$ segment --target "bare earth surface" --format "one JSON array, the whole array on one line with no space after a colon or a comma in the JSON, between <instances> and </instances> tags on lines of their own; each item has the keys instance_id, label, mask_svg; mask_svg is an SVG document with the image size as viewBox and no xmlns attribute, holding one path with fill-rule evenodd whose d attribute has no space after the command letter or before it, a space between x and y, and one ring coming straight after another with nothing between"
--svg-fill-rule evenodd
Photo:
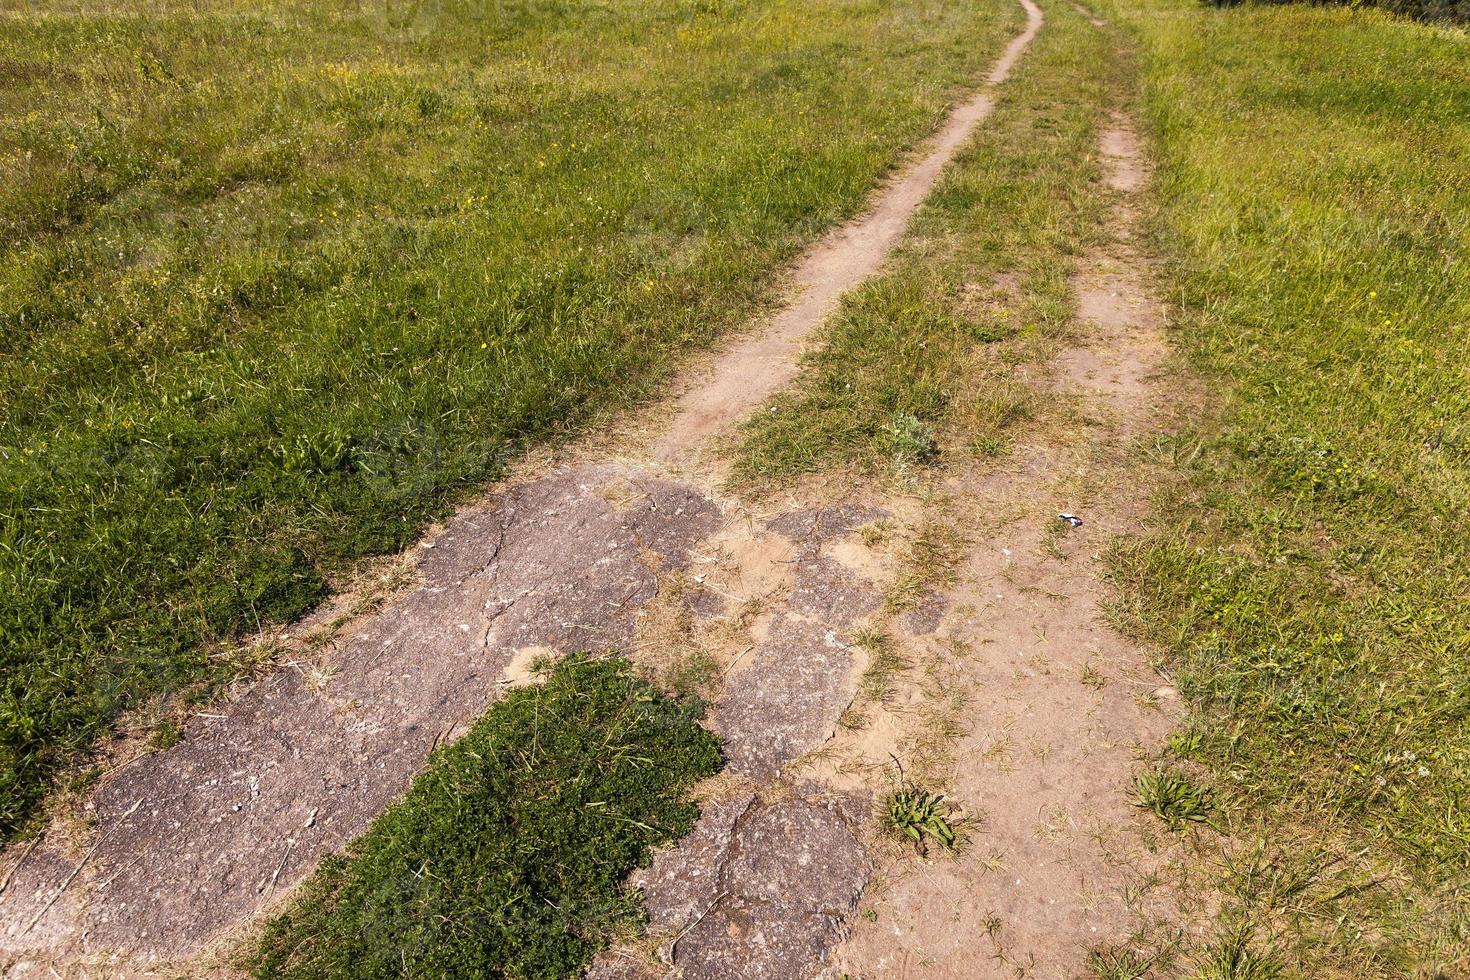
<instances>
[{"instance_id":1,"label":"bare earth surface","mask_svg":"<svg viewBox=\"0 0 1470 980\"><path fill-rule=\"evenodd\" d=\"M894 860L870 888L870 916L858 918L837 960L854 977L1081 977L1087 950L1169 921L1175 911L1169 895L1154 889L1150 873L1166 859L1125 796L1132 764L1144 749L1156 748L1172 725L1175 692L1150 669L1146 655L1107 627L1100 605L1104 593L1095 552L1112 537L1136 529L1145 495L1125 460L1126 445L1161 417L1170 394L1156 377L1166 352L1162 308L1149 295L1146 262L1130 242L1136 215L1130 197L1145 181L1136 135L1123 119L1101 135L1100 148L1108 185L1120 195L1110 228L1116 240L1084 258L1076 284L1082 343L1054 359L1052 384L1079 401L1080 424L1066 445L1033 447L1015 455L1015 467L973 485L958 480L952 494L977 516L972 549L946 602L949 609L933 639L949 652L946 686L963 697L971 725L953 751L952 793L978 808L971 845L953 859L922 863ZM847 764L877 761L860 736L838 741L833 753ZM1077 514L1085 523L1075 530L1058 520L1058 513Z\"/></svg>"},{"instance_id":2,"label":"bare earth surface","mask_svg":"<svg viewBox=\"0 0 1470 980\"><path fill-rule=\"evenodd\" d=\"M1161 400L1162 312L1148 294L1147 264L1130 243L1134 195L1145 179L1134 135L1124 120L1103 136L1101 151L1118 199L1113 246L1086 257L1077 285L1084 339L1035 384L1080 403L1084 422L1070 443L1027 448L1001 473L952 473L942 492L919 498L805 490L773 512L758 512L719 493L718 466L699 451L793 377L799 346L848 289L877 270L950 156L991 110L992 95L1042 24L1038 8L1023 0L1029 20L979 93L956 112L920 161L881 192L868 216L828 237L797 269L798 295L765 329L716 358L710 377L681 397L669 430L643 450L523 478L420 545L419 585L346 629L333 652L311 670L283 669L191 723L179 746L142 758L107 777L84 804L94 826L83 843L10 850L0 900L0 960L12 976L173 975L224 970L217 959L189 960L279 903L325 853L342 848L409 784L433 747L457 736L540 651L622 649L655 671L670 649L698 647L716 662L720 686L708 723L726 739L727 771L702 789L703 815L694 832L638 876L650 910L650 946L610 951L591 970L599 977L1066 977L1079 975L1088 945L1118 939L1170 910L1167 899L1137 885L1159 858L1122 795L1134 757L1168 730L1172 692L1148 669L1147 658L1104 626L1093 551L1138 520L1144 501L1121 458L1127 440L1150 427ZM954 799L969 803L970 843L956 857L923 861L877 839L873 798L891 785L889 754L922 755L936 725L946 728L946 777ZM889 622L884 603L915 536L936 521L950 521L966 543L953 581ZM912 664L880 698L863 700L874 653L863 632L883 620ZM1080 512L1084 527L1057 534L1057 512Z\"/></svg>"}]
</instances>

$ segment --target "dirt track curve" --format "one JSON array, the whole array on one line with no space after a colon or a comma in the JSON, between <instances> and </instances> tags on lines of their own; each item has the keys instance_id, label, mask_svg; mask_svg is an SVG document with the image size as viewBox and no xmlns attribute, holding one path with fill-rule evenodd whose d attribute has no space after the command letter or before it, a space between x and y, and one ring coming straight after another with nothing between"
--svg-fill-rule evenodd
<instances>
[{"instance_id":1,"label":"dirt track curve","mask_svg":"<svg viewBox=\"0 0 1470 980\"><path fill-rule=\"evenodd\" d=\"M865 215L828 235L796 267L794 297L771 321L715 358L678 399L668 429L635 452L522 477L418 546L420 585L346 628L330 657L310 671L285 667L189 725L183 742L108 775L86 803L94 828L84 846L11 849L0 907L0 955L13 975L170 975L280 902L325 853L342 848L405 789L433 748L463 732L534 652L613 648L650 658L670 636L699 639L718 660L724 684L708 723L726 739L727 770L707 792L697 829L640 875L659 956L614 950L592 967L599 978L647 976L673 968L688 977L967 976L1025 956L1046 976L1070 975L1089 940L1126 933L1147 910L1119 906L1116 886L1127 872L1127 808L1119 796L1134 746L1158 739L1167 721L1134 695L1155 688L1141 654L1106 630L1097 609L1097 577L1083 551L1135 517L1140 502L1124 494L1064 503L1094 514L1087 531L1068 540L1079 560L1055 564L1041 555L1037 514L1059 508L1056 473L1089 465L1100 440L1121 440L1144 423L1159 396L1150 375L1163 353L1159 316L1126 236L1141 170L1132 130L1120 124L1102 146L1120 199L1118 249L1088 257L1078 292L1095 340L1059 358L1050 385L1098 404L1113 421L1067 454L1039 449L982 481L955 476L949 501L988 516L957 584L902 618L903 641L920 648L968 643L984 651L961 666L975 692L969 764L955 775L958 797L993 801L984 847L920 874L872 846L872 785L851 774L874 769L902 738L903 717L882 718L863 735L841 728L868 661L853 636L880 607L897 558L863 531L877 524L917 527L927 505L873 491L758 513L720 494L718 467L702 451L794 377L800 347L847 291L877 271L951 157L993 109L994 95L1043 23L1038 7L1022 0L1028 20L975 95L956 109L916 162L878 192ZM1069 747L1024 771L982 764L1002 730L1009 740L1050 738ZM1082 660L1105 665L1117 682L1095 692L1074 683ZM980 947L990 914L1014 923L993 949ZM881 909L874 923L852 915L866 889ZM1056 834L1032 834L1034 821L1058 821ZM1091 845L1116 830L1116 847Z\"/></svg>"}]
</instances>

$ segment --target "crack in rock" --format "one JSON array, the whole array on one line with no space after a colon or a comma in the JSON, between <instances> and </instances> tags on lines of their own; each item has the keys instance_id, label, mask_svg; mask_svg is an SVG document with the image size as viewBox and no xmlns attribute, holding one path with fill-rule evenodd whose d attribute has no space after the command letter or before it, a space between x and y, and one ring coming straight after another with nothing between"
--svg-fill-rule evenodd
<instances>
[{"instance_id":1,"label":"crack in rock","mask_svg":"<svg viewBox=\"0 0 1470 980\"><path fill-rule=\"evenodd\" d=\"M678 890L681 879L669 873L670 861L660 875L643 885L650 907L660 909L662 921L683 919L685 931L677 937L672 960L686 980L705 978L792 980L809 976L813 965L823 962L832 946L841 939L844 918L854 908L871 873L871 862L836 801L795 798L768 804L753 803L748 797L730 802L712 817L709 833L717 836L722 825L729 825L723 850L698 856L707 869L716 856L719 873L706 882L705 897L711 886L717 890L698 919L683 895L669 905L666 892Z\"/></svg>"}]
</instances>

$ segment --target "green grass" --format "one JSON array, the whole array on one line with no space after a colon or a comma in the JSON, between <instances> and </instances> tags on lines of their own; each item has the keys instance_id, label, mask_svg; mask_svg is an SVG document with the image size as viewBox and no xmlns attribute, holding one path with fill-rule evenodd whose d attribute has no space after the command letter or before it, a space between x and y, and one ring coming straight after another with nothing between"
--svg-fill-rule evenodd
<instances>
[{"instance_id":1,"label":"green grass","mask_svg":"<svg viewBox=\"0 0 1470 980\"><path fill-rule=\"evenodd\" d=\"M1142 49L1146 109L1160 162L1158 235L1179 305L1179 340L1219 394L1219 420L1153 446L1158 461L1185 465L1185 480L1162 498L1156 534L1112 556L1131 624L1169 649L1194 715L1173 750L1203 767L1232 823L1219 882L1227 907L1305 976L1396 977L1464 974L1470 932L1470 494L1470 378L1464 353L1470 336L1470 49L1465 35L1365 11L1251 6L1217 12L1183 0L1110 0L1104 6L1135 31ZM1257 842L1261 854L1246 873L1235 855ZM1208 976L1270 976L1261 969Z\"/></svg>"},{"instance_id":2,"label":"green grass","mask_svg":"<svg viewBox=\"0 0 1470 980\"><path fill-rule=\"evenodd\" d=\"M1099 947L1088 951L1087 966L1095 980L1147 980L1153 965L1151 960L1133 950L1123 947Z\"/></svg>"},{"instance_id":3,"label":"green grass","mask_svg":"<svg viewBox=\"0 0 1470 980\"><path fill-rule=\"evenodd\" d=\"M545 684L510 691L459 742L437 752L404 799L385 812L345 856L327 859L282 915L270 923L249 966L260 978L393 977L572 977L608 939L639 920L637 893L624 888L625 876L649 859L650 849L687 833L699 811L685 796L691 784L721 768L717 739L694 722L698 708L670 700L633 675L625 660L570 658L550 669Z\"/></svg>"},{"instance_id":4,"label":"green grass","mask_svg":"<svg viewBox=\"0 0 1470 980\"><path fill-rule=\"evenodd\" d=\"M307 611L356 558L400 548L530 441L563 438L605 411L655 392L678 359L749 316L769 298L776 269L822 229L857 209L877 177L936 122L958 85L971 82L1021 20L1016 5L889 0L520 0L386 4L212 0L2 0L0 7L0 540L0 838L34 824L37 804L58 768L74 763L121 712L225 671L209 652L236 637Z\"/></svg>"},{"instance_id":5,"label":"green grass","mask_svg":"<svg viewBox=\"0 0 1470 980\"><path fill-rule=\"evenodd\" d=\"M1283 967L1270 953L1264 952L1254 943L1251 928L1238 925L1228 930L1216 940L1206 945L1197 958L1194 969L1189 975L1189 980L1280 980L1285 974Z\"/></svg>"},{"instance_id":6,"label":"green grass","mask_svg":"<svg viewBox=\"0 0 1470 980\"><path fill-rule=\"evenodd\" d=\"M1110 55L1109 39L1068 11L1055 13L997 95L998 107L958 156L922 209L889 269L852 293L807 357L799 381L745 428L732 452L735 484L759 488L789 483L804 474L846 467L873 474L911 472L944 457L1005 455L1018 425L1032 417L1036 396L1015 375L1015 364L1040 359L1072 328L1072 296L1068 278L1075 258L1094 237L1103 202L1094 158L1099 121L1128 69Z\"/></svg>"}]
</instances>

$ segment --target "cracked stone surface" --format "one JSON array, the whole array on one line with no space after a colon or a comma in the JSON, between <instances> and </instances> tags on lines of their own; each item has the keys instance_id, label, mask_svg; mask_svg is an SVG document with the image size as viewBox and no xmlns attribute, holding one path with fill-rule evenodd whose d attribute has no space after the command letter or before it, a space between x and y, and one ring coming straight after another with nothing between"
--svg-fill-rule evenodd
<instances>
[{"instance_id":1,"label":"cracked stone surface","mask_svg":"<svg viewBox=\"0 0 1470 980\"><path fill-rule=\"evenodd\" d=\"M634 875L633 881L644 893L649 925L654 930L680 930L712 905L725 886L722 881L737 823L751 808L756 798L752 793L706 804L694 829L674 847L657 853L649 868Z\"/></svg>"},{"instance_id":2,"label":"cracked stone surface","mask_svg":"<svg viewBox=\"0 0 1470 980\"><path fill-rule=\"evenodd\" d=\"M718 707L711 726L724 737L728 770L760 780L774 778L786 764L823 744L852 700L854 656L849 646L826 625L782 614L776 618L765 641L759 645L748 667L735 676Z\"/></svg>"},{"instance_id":3,"label":"cracked stone surface","mask_svg":"<svg viewBox=\"0 0 1470 980\"><path fill-rule=\"evenodd\" d=\"M816 545L850 534L862 527L890 516L889 512L880 508L851 503L842 503L815 509L792 511L772 519L766 526L798 544Z\"/></svg>"},{"instance_id":4,"label":"cracked stone surface","mask_svg":"<svg viewBox=\"0 0 1470 980\"><path fill-rule=\"evenodd\" d=\"M791 612L839 628L848 627L877 610L882 602L881 594L874 584L829 558L818 555L799 560L796 582L786 604Z\"/></svg>"},{"instance_id":5,"label":"cracked stone surface","mask_svg":"<svg viewBox=\"0 0 1470 980\"><path fill-rule=\"evenodd\" d=\"M841 633L880 607L881 595L878 586L812 549L798 561L795 582L784 612L778 613L747 667L734 677L720 702L712 727L726 739L727 764L732 771L760 779L773 779L786 764L823 745L853 699L855 655ZM809 541L835 538L870 520L873 512L862 508L834 507L815 512L798 512L788 525Z\"/></svg>"},{"instance_id":6,"label":"cracked stone surface","mask_svg":"<svg viewBox=\"0 0 1470 980\"><path fill-rule=\"evenodd\" d=\"M822 969L831 948L843 935L843 920L858 900L871 869L865 849L849 827L867 817L867 805L844 796L823 797L819 786L801 786L794 797L771 802L752 792L706 804L696 828L675 847L656 855L651 867L633 878L644 893L651 930L666 935L665 953L684 978L805 978ZM886 514L873 508L847 504L782 514L767 526L798 545L790 591L780 603L749 664L736 674L720 698L710 725L725 738L726 772L747 777L766 789L774 785L786 764L823 745L854 697L856 657L842 634L880 608L879 585L823 553L823 548ZM650 975L649 965L634 966L624 953L600 957L592 976Z\"/></svg>"},{"instance_id":7,"label":"cracked stone surface","mask_svg":"<svg viewBox=\"0 0 1470 980\"><path fill-rule=\"evenodd\" d=\"M643 557L650 552L666 567L679 567L719 519L716 506L688 487L606 466L565 470L504 492L485 509L462 513L424 550L423 584L345 637L326 688L314 692L298 670L279 670L214 716L194 718L180 746L140 760L103 785L94 797L99 848L67 893L31 930L25 927L76 866L44 847L22 867L0 904L0 947L14 951L68 945L153 956L188 953L306 875L323 853L343 847L408 786L432 748L478 716L496 696L496 680L515 650L528 646L598 651L627 645L633 634L635 612L657 592L657 579ZM615 480L633 496L617 508L601 492Z\"/></svg>"},{"instance_id":8,"label":"cracked stone surface","mask_svg":"<svg viewBox=\"0 0 1470 980\"><path fill-rule=\"evenodd\" d=\"M726 849L719 855L718 890L701 918L691 919L672 949L672 960L686 979L713 978L776 980L806 978L827 959L830 949L841 938L844 919L855 905L872 870L866 851L847 825L840 803L796 798L765 805L748 805L733 824ZM671 907L654 883L647 890L649 906Z\"/></svg>"}]
</instances>

